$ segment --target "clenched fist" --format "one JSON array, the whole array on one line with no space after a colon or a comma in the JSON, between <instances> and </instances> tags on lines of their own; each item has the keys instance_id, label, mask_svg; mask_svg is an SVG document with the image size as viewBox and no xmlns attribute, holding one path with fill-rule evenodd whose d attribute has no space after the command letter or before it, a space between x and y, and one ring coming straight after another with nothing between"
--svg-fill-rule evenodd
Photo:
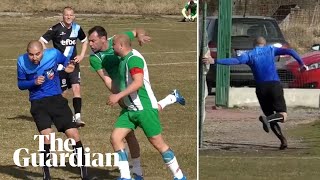
<instances>
[{"instance_id":1,"label":"clenched fist","mask_svg":"<svg viewBox=\"0 0 320 180\"><path fill-rule=\"evenodd\" d=\"M45 79L45 77L43 76L38 76L35 80L35 84L38 85L40 85L44 83Z\"/></svg>"}]
</instances>

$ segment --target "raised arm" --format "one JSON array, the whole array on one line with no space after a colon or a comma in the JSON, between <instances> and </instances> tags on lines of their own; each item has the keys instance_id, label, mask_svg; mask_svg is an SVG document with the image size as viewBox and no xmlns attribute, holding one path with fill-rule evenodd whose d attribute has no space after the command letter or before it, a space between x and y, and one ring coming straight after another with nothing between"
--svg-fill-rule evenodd
<instances>
[{"instance_id":1,"label":"raised arm","mask_svg":"<svg viewBox=\"0 0 320 180\"><path fill-rule=\"evenodd\" d=\"M143 44L151 41L151 37L147 35L145 30L142 28L137 28L133 30L132 31L132 32L134 36L135 37L137 38L140 46L144 45Z\"/></svg>"}]
</instances>

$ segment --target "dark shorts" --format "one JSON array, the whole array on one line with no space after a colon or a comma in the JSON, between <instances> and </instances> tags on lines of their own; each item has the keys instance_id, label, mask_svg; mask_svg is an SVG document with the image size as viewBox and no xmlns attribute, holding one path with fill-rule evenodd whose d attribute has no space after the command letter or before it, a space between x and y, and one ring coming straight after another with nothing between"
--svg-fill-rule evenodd
<instances>
[{"instance_id":1,"label":"dark shorts","mask_svg":"<svg viewBox=\"0 0 320 180\"><path fill-rule=\"evenodd\" d=\"M268 116L272 114L274 114L274 112L287 112L286 104L285 102L283 88L280 82L274 81L270 82L267 82L259 84L257 84L256 89L256 94L260 104L260 106L265 115Z\"/></svg>"},{"instance_id":2,"label":"dark shorts","mask_svg":"<svg viewBox=\"0 0 320 180\"><path fill-rule=\"evenodd\" d=\"M59 132L64 132L69 129L72 128L76 128L76 124L73 120L73 115L68 103L67 99L66 99L60 95L55 95L57 96L53 96L31 101L31 107L30 111L32 115L37 127L39 132L45 129L50 128L51 128L52 123L54 124Z\"/></svg>"},{"instance_id":3,"label":"dark shorts","mask_svg":"<svg viewBox=\"0 0 320 180\"><path fill-rule=\"evenodd\" d=\"M72 86L72 84L80 84L81 79L80 76L80 65L78 64L76 64L74 71L71 73L67 73L64 71L59 71L59 73L60 83L62 91L64 91L71 88Z\"/></svg>"}]
</instances>

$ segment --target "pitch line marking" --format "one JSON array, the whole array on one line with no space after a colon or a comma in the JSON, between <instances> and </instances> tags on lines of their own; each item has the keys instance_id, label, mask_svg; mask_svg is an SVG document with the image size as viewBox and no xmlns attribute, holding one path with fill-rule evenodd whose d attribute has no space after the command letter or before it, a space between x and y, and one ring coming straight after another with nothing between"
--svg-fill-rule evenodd
<instances>
[{"instance_id":1,"label":"pitch line marking","mask_svg":"<svg viewBox=\"0 0 320 180\"><path fill-rule=\"evenodd\" d=\"M146 64L149 66L163 66L172 65L176 65L191 64L195 64L198 62L177 62L175 63L163 63L155 64L157 63L153 64ZM0 66L0 68L16 68L16 66ZM90 68L91 66L82 65L79 67L84 68Z\"/></svg>"},{"instance_id":2,"label":"pitch line marking","mask_svg":"<svg viewBox=\"0 0 320 180\"><path fill-rule=\"evenodd\" d=\"M146 52L141 54L148 54L146 55L155 54L173 54L188 53L195 53L198 51L169 51L165 52ZM6 61L14 61L12 60L16 61L18 59L10 58L8 59L3 59ZM89 57L89 55L84 56L87 57Z\"/></svg>"},{"instance_id":3,"label":"pitch line marking","mask_svg":"<svg viewBox=\"0 0 320 180\"><path fill-rule=\"evenodd\" d=\"M243 157L231 156L219 157L209 156L203 155L205 156L201 156L207 158L224 159L298 159L307 160L318 159L316 160L320 159L320 157L316 156L312 156L308 157L307 156L303 157L289 156L280 157L282 156L275 157L277 156L257 156Z\"/></svg>"}]
</instances>

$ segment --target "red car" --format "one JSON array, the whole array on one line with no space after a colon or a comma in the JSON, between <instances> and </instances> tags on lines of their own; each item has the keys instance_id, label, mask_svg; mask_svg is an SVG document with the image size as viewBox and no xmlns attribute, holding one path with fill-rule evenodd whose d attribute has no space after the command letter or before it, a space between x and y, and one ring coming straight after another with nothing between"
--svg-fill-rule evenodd
<instances>
[{"instance_id":1,"label":"red car","mask_svg":"<svg viewBox=\"0 0 320 180\"><path fill-rule=\"evenodd\" d=\"M292 73L294 77L293 81L289 83L289 87L292 88L311 88L320 89L320 51L318 50L319 51L315 51L307 53L301 56L301 59L302 57L304 63L308 66L308 70L303 72L300 72L299 67L299 65L296 60L292 59L286 64L287 69L292 72Z\"/></svg>"}]
</instances>

